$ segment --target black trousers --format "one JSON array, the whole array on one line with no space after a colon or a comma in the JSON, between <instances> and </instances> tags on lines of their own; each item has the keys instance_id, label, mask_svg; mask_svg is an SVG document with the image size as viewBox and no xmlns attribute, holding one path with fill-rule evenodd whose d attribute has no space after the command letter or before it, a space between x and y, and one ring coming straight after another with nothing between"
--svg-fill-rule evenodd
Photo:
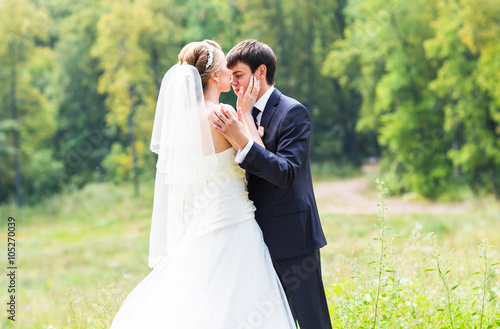
<instances>
[{"instance_id":1,"label":"black trousers","mask_svg":"<svg viewBox=\"0 0 500 329\"><path fill-rule=\"evenodd\" d=\"M301 329L332 329L322 278L321 271L320 251L316 250L308 254L282 260L273 260L274 265L283 286L294 317L299 324Z\"/></svg>"}]
</instances>

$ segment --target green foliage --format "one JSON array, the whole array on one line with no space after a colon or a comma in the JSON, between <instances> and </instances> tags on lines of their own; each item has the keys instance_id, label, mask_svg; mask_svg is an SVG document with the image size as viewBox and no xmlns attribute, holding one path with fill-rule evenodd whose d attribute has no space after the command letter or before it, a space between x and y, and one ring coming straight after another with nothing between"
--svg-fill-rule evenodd
<instances>
[{"instance_id":1,"label":"green foliage","mask_svg":"<svg viewBox=\"0 0 500 329\"><path fill-rule=\"evenodd\" d=\"M331 181L333 179L342 179L355 177L360 175L358 168L349 163L319 162L314 162L311 166L311 173L315 182L327 181Z\"/></svg>"},{"instance_id":2,"label":"green foliage","mask_svg":"<svg viewBox=\"0 0 500 329\"><path fill-rule=\"evenodd\" d=\"M313 126L310 156L314 163L358 169L366 157L382 157L381 164L384 178L391 181L390 192L395 194L414 192L429 198L457 198L463 189L500 196L500 84L499 7L495 0L415 0L312 0L286 1L160 0L85 0L76 2L67 0L4 0L0 7L0 60L0 153L5 159L0 166L1 180L0 202L25 199L34 202L67 186L82 187L89 182L121 179L138 181L143 172L154 172L155 157L148 149L156 99L164 72L177 61L177 54L185 43L206 38L218 41L226 52L242 39L253 38L269 43L278 59L276 87L302 102L310 111ZM46 173L34 177L30 172L40 173L34 158L44 158ZM236 99L233 92L221 96L221 102L234 103ZM49 185L36 177L48 177L53 181Z\"/></svg>"},{"instance_id":3,"label":"green foliage","mask_svg":"<svg viewBox=\"0 0 500 329\"><path fill-rule=\"evenodd\" d=\"M97 26L97 40L92 51L92 56L100 59L100 66L104 73L99 77L98 92L106 95L106 104L109 110L105 118L109 124L115 125L126 134L126 144L130 150L128 161L124 163L122 155L117 157L122 161L116 162L119 171L131 170L136 188L136 193L139 193L139 174L143 157L147 143L144 139L151 130L149 118L154 117L155 101L153 97L155 89L150 88L155 85L153 78L148 71L148 54L140 43L149 35L154 35L155 30L149 30L156 23L150 20L151 15L144 3L137 1L111 1L108 13L101 16ZM117 152L120 148L114 147L112 151Z\"/></svg>"},{"instance_id":4,"label":"green foliage","mask_svg":"<svg viewBox=\"0 0 500 329\"><path fill-rule=\"evenodd\" d=\"M23 202L23 195L46 194L58 188L57 180L45 183L43 179L52 178L50 173L45 173L53 168L57 169L61 166L53 157L53 151L51 147L51 139L55 130L56 120L55 110L44 93L46 84L54 65L52 50L44 46L47 39L47 26L50 22L50 17L44 12L28 1L1 1L0 6L0 35L5 36L0 39L0 59L3 63L0 67L0 100L1 144L2 148L0 152L8 156L2 158L0 183L2 187L0 194L0 202L16 195L16 202L20 207ZM44 173L40 176L40 168Z\"/></svg>"},{"instance_id":5,"label":"green foliage","mask_svg":"<svg viewBox=\"0 0 500 329\"><path fill-rule=\"evenodd\" d=\"M99 94L97 86L99 77L102 73L99 67L99 60L91 57L90 50L96 39L97 31L96 27L100 14L95 1L84 1L73 8L75 12L62 18L57 27L65 33L59 33L59 39L55 47L57 61L54 78L50 87L50 93L58 109L57 131L54 136L54 140L57 157L65 165L59 174L59 178L65 185L70 184L80 187L102 175L102 169L101 162L110 150L110 145L118 136L108 131L105 116L107 111L104 102L106 96Z\"/></svg>"},{"instance_id":6,"label":"green foliage","mask_svg":"<svg viewBox=\"0 0 500 329\"><path fill-rule=\"evenodd\" d=\"M480 274L479 284L473 288L478 291L478 299L479 301L477 309L481 310L473 315L480 315L480 322L479 329L483 328L483 322L486 323L485 318L485 313L486 303L494 301L497 297L491 287L491 282L495 273L494 268L500 264L497 261L495 264L496 253L491 252L492 246L487 239L484 239L479 247L479 257L483 260L479 266L480 271L472 273L473 275Z\"/></svg>"},{"instance_id":7,"label":"green foliage","mask_svg":"<svg viewBox=\"0 0 500 329\"><path fill-rule=\"evenodd\" d=\"M349 1L345 11L348 24L344 38L336 42L323 67L324 73L338 79L344 88L360 93L363 98L360 108L361 114L357 131L373 131L377 133L379 142L383 147L383 169L392 174L398 183L396 192L415 191L431 199L446 194L463 185L491 192L499 197L498 159L500 127L498 117L498 85L499 62L498 48L499 24L493 17L498 17L499 9L489 1L431 1L427 0L409 1L396 0L388 1L375 0L371 1Z\"/></svg>"},{"instance_id":8,"label":"green foliage","mask_svg":"<svg viewBox=\"0 0 500 329\"><path fill-rule=\"evenodd\" d=\"M111 151L103 161L103 165L106 170L111 178L117 183L121 182L125 180L130 180L130 175L132 167L130 149L126 149L116 142L112 147Z\"/></svg>"},{"instance_id":9,"label":"green foliage","mask_svg":"<svg viewBox=\"0 0 500 329\"><path fill-rule=\"evenodd\" d=\"M340 240L335 240L335 248L325 248L331 251L345 250L345 254L334 256L323 251L326 282L331 283L327 293L334 328L495 328L500 325L497 299L498 289L498 274L495 268L498 264L498 255L492 251L492 245L484 240L479 247L479 263L472 267L478 258L476 253L465 250L464 245L477 240L482 233L491 236L486 230L496 230L495 220L496 214L486 225L484 213L476 209L473 220L469 213L461 221L464 225L469 219L476 229L478 220L487 227L480 233L475 230L473 239L464 239L470 229L463 228L451 235L443 234L442 238L447 245L452 245L453 249L446 249L438 245L437 235L433 233L422 234L432 228L432 222L443 219L431 219L428 215L420 214L417 223L410 219L405 227L401 222L403 215L393 221L399 228L396 235L388 235L392 228L389 224L384 210L391 209L383 197L387 191L382 182L378 181L379 199L379 221L371 236L375 243L368 243L363 257L360 252L366 244L360 243L358 235L355 239L346 238L341 226L346 220L346 214L339 215L336 223L332 222L333 216L328 217L326 228L327 235L336 235ZM350 227L369 224L371 220L357 217L349 217L349 223L344 226ZM408 234L408 227L414 224L414 229ZM454 216L447 216L446 221L452 220ZM334 225L334 230L329 232L330 225ZM499 211L494 205L492 212ZM346 240L352 242L348 246ZM366 238L371 235L364 233Z\"/></svg>"},{"instance_id":10,"label":"green foliage","mask_svg":"<svg viewBox=\"0 0 500 329\"><path fill-rule=\"evenodd\" d=\"M468 36L475 28L472 16L484 14L487 2L476 3L472 8L470 3L462 7L452 1L440 2L438 9L439 15L433 25L435 32L435 37L426 41L425 45L428 58L441 62L437 78L429 85L430 89L437 95L436 99L443 103L443 110L445 117L443 128L452 141L452 146L448 151L448 155L455 167L455 179L459 182L464 181L478 189L482 186L486 186L489 191L499 195L497 173L498 169L500 121L494 119L494 113L499 110L490 90L484 88L481 81L482 62L490 56L489 52L492 45L496 45L498 40L492 36L488 36L481 38L480 46L475 45L473 40ZM496 26L492 22L486 21L491 29L499 29L500 25ZM488 62L488 70L495 70L495 66ZM449 21L451 11L453 20Z\"/></svg>"}]
</instances>

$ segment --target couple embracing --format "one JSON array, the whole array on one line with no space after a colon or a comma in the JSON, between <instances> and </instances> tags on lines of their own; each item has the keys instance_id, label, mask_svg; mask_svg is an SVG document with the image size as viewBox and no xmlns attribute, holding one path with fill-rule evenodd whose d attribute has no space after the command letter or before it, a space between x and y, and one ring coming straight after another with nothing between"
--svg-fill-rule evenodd
<instances>
[{"instance_id":1,"label":"couple embracing","mask_svg":"<svg viewBox=\"0 0 500 329\"><path fill-rule=\"evenodd\" d=\"M331 329L331 324L321 274L320 249L326 242L321 226L313 191L309 160L310 118L306 107L273 87L277 61L272 50L267 44L247 39L236 46L225 56L217 42L206 40L187 44L179 54L179 62L168 71L162 81L154 122L151 149L158 157L151 231L149 265L153 269L127 297L114 319L111 328L226 329L294 329L298 323L301 329ZM220 93L230 91L231 85L238 97L237 110L219 102Z\"/></svg>"}]
</instances>

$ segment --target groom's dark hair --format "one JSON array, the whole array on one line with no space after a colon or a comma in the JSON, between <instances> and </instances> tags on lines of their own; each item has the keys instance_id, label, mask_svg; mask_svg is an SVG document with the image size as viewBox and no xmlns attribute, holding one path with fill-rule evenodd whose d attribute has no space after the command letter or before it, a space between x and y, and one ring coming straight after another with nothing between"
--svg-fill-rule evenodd
<instances>
[{"instance_id":1,"label":"groom's dark hair","mask_svg":"<svg viewBox=\"0 0 500 329\"><path fill-rule=\"evenodd\" d=\"M241 42L230 50L226 57L228 69L231 69L239 62L243 63L249 66L253 75L260 65L265 65L267 69L266 78L266 82L270 85L274 85L274 80L276 69L276 58L274 53L270 47L266 44L255 40L249 39Z\"/></svg>"}]
</instances>

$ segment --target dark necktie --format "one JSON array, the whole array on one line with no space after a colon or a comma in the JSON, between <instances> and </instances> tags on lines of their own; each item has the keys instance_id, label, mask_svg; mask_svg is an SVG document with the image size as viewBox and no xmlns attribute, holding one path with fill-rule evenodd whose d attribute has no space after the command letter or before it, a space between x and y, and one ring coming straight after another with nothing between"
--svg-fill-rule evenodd
<instances>
[{"instance_id":1,"label":"dark necktie","mask_svg":"<svg viewBox=\"0 0 500 329\"><path fill-rule=\"evenodd\" d=\"M253 118L257 129L258 129L257 116L258 115L260 111L255 107L254 106L251 112Z\"/></svg>"}]
</instances>

